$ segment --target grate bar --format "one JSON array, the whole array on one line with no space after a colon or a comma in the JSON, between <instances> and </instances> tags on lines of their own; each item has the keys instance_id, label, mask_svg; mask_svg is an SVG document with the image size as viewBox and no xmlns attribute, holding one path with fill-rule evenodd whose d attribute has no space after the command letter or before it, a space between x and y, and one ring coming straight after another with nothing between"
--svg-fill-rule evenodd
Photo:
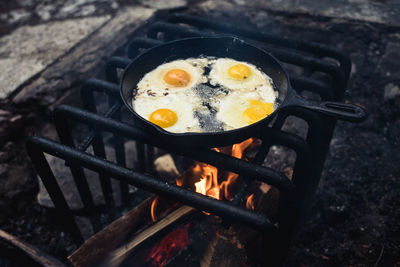
<instances>
[{"instance_id":1,"label":"grate bar","mask_svg":"<svg viewBox=\"0 0 400 267\"><path fill-rule=\"evenodd\" d=\"M211 198L188 190L177 186L168 184L157 180L149 176L123 168L113 163L101 159L50 140L40 137L31 137L28 142L30 146L36 149L64 159L71 162L78 163L83 166L94 171L101 172L135 186L162 196L168 197L177 201L196 208L200 210L203 210L233 221L241 223L264 232L276 232L276 228L266 216L241 208L239 208L229 203Z\"/></svg>"},{"instance_id":2,"label":"grate bar","mask_svg":"<svg viewBox=\"0 0 400 267\"><path fill-rule=\"evenodd\" d=\"M324 57L330 57L339 61L341 70L345 75L346 80L348 79L351 68L351 63L350 58L341 51L323 44L292 39L247 28L238 27L238 25L234 25L229 23L213 20L206 18L185 14L176 13L170 16L168 20L169 22L180 23L187 23L195 26L206 27L227 33L245 36L252 39L276 45L311 53L317 55Z\"/></svg>"},{"instance_id":3,"label":"grate bar","mask_svg":"<svg viewBox=\"0 0 400 267\"><path fill-rule=\"evenodd\" d=\"M67 119L71 119L83 123L123 136L171 151L171 152L192 158L195 160L205 162L209 164L241 174L245 174L277 187L281 190L289 191L293 191L293 186L286 176L266 167L259 166L255 166L252 164L230 156L206 149L198 149L194 150L176 147L170 145L151 138L148 133L120 122L114 120L103 118L103 117L71 106L61 105L54 110L54 114L58 121L64 121Z\"/></svg>"},{"instance_id":4,"label":"grate bar","mask_svg":"<svg viewBox=\"0 0 400 267\"><path fill-rule=\"evenodd\" d=\"M132 59L132 58L136 57L139 53L139 50L145 48L150 48L159 45L163 43L163 41L159 41L159 40L141 37L139 37L133 39L128 46L128 57Z\"/></svg>"},{"instance_id":5,"label":"grate bar","mask_svg":"<svg viewBox=\"0 0 400 267\"><path fill-rule=\"evenodd\" d=\"M82 236L71 211L64 196L44 155L41 151L37 149L37 146L32 143L28 141L26 145L27 151L35 168L41 179L55 207L55 209L65 226L69 230L77 244L82 244L84 240L83 240Z\"/></svg>"},{"instance_id":6,"label":"grate bar","mask_svg":"<svg viewBox=\"0 0 400 267\"><path fill-rule=\"evenodd\" d=\"M332 83L334 86L335 93L337 98L341 96L343 92L343 88L346 84L346 80L344 74L341 70L337 65L333 63L308 56L302 56L295 52L269 47L265 48L280 60L284 62L292 64L299 65L306 67L314 71L319 71L328 74L332 76ZM215 34L205 33L201 31L181 26L174 24L163 22L155 22L150 28L147 35L151 38L156 39L159 32L167 32L177 37L198 37L215 36Z\"/></svg>"},{"instance_id":7,"label":"grate bar","mask_svg":"<svg viewBox=\"0 0 400 267\"><path fill-rule=\"evenodd\" d=\"M105 73L106 71L106 79L111 82L117 84L118 84L118 74L117 70L120 69L125 69L127 66L131 61L131 60L125 57L112 57L106 64Z\"/></svg>"}]
</instances>

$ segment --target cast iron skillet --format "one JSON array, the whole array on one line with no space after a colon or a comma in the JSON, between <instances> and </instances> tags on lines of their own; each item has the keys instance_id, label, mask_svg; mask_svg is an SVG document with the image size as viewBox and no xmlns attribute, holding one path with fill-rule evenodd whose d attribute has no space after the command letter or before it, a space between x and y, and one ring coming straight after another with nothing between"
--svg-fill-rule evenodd
<instances>
[{"instance_id":1,"label":"cast iron skillet","mask_svg":"<svg viewBox=\"0 0 400 267\"><path fill-rule=\"evenodd\" d=\"M366 114L363 109L355 105L332 102L312 102L299 97L290 85L288 75L277 59L268 53L241 40L233 37L198 37L178 40L160 45L152 48L135 58L125 70L121 79L120 88L121 96L126 106L133 114L135 119L150 133L160 140L182 146L220 147L240 142L250 137L258 135L276 115L281 110L295 107L309 109L335 118L353 122L360 122L366 118ZM132 108L132 99L134 95L136 86L145 74L151 71L161 64L178 59L192 58L201 56L212 56L220 58L230 58L251 63L258 67L272 78L275 88L279 93L278 102L279 106L272 114L256 123L237 129L221 132L199 133L171 133L139 116Z\"/></svg>"}]
</instances>

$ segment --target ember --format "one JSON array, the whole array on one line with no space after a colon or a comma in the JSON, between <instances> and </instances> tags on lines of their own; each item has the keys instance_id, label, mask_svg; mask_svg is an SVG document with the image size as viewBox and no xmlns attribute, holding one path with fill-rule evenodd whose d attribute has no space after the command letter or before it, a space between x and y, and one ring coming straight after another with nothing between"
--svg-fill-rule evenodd
<instances>
[{"instance_id":1,"label":"ember","mask_svg":"<svg viewBox=\"0 0 400 267\"><path fill-rule=\"evenodd\" d=\"M151 266L157 266L161 267L165 265L168 261L168 259L175 257L176 255L188 245L189 239L188 235L189 223L184 226L173 231L167 235L153 247L146 259L146 263L147 263Z\"/></svg>"}]
</instances>

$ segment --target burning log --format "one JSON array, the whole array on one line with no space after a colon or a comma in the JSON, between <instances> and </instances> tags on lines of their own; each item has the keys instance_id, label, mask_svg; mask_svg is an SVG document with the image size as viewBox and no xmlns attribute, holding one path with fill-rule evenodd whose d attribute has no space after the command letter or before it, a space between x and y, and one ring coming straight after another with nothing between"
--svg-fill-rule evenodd
<instances>
[{"instance_id":1,"label":"burning log","mask_svg":"<svg viewBox=\"0 0 400 267\"><path fill-rule=\"evenodd\" d=\"M118 266L129 256L132 251L145 241L172 224L178 221L179 219L195 210L194 208L187 206L183 206L178 209L172 212L164 218L159 221L155 224L148 228L142 231L138 234L126 244L113 252L102 262L101 266L107 267L105 266L111 267Z\"/></svg>"},{"instance_id":2,"label":"burning log","mask_svg":"<svg viewBox=\"0 0 400 267\"><path fill-rule=\"evenodd\" d=\"M200 260L201 267L209 267L213 266L224 267L228 267L243 266L243 263L245 263L247 258L245 253L244 246L238 241L236 233L231 229L224 229L222 228L217 231L215 236L209 244L207 249Z\"/></svg>"},{"instance_id":3,"label":"burning log","mask_svg":"<svg viewBox=\"0 0 400 267\"><path fill-rule=\"evenodd\" d=\"M171 225L178 222L184 216L192 212L193 208L186 206L180 207L165 217L158 220L158 214L168 213L175 204L166 199L157 196L147 200L126 215L125 223L114 223L90 239L69 258L76 266L86 266L100 260L101 266L117 266L135 256L132 252L140 252L145 245L145 241L149 240ZM155 170L161 175L166 175L175 178L177 185L220 200L232 200L241 184L237 174L218 169L211 165L199 162L195 162L180 175L171 155L167 154L158 158L154 163ZM210 229L208 237L202 241L201 248L197 253L201 267L216 266L242 266L247 260L246 248L248 243L254 242L259 236L258 232L239 225L233 225L228 229L216 222L214 228ZM189 223L164 236L150 251L144 252L147 260L159 262L174 261L176 256L173 251L179 250L176 238L188 239L188 228L192 228L192 235L196 236L195 225L207 224L207 220L202 219L194 224ZM252 193L247 199L246 208L272 215L277 210L278 192L266 184L254 182ZM238 158L245 158L258 144L256 139L249 139L241 143L230 147L214 149L221 153L225 153ZM127 235L148 224L151 217L155 223L134 235L132 239L121 246L121 243ZM172 250L169 257L163 257L168 253L168 248ZM180 246L187 246L189 242L181 242ZM95 255L90 255L90 251L95 251ZM191 247L200 246L189 243ZM204 216L213 219L217 217ZM105 244L99 247L99 242Z\"/></svg>"},{"instance_id":4,"label":"burning log","mask_svg":"<svg viewBox=\"0 0 400 267\"><path fill-rule=\"evenodd\" d=\"M97 258L97 260L107 255L110 251L114 249L122 242L126 235L128 233L139 226L148 221L148 214L151 204L155 198L153 197L147 199L127 213L102 230L92 237L85 241L85 243L70 256L67 258L76 266L87 266L93 263Z\"/></svg>"}]
</instances>

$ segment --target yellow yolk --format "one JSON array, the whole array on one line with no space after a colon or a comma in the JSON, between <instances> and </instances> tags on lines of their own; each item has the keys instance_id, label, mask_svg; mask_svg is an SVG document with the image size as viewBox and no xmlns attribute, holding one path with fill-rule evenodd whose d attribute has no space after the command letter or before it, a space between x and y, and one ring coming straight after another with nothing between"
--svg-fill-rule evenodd
<instances>
[{"instance_id":1,"label":"yellow yolk","mask_svg":"<svg viewBox=\"0 0 400 267\"><path fill-rule=\"evenodd\" d=\"M274 110L273 105L273 103L264 103L258 100L248 100L250 103L250 107L249 107L243 112L243 116L246 122L250 124L254 123L266 117L271 114Z\"/></svg>"},{"instance_id":2,"label":"yellow yolk","mask_svg":"<svg viewBox=\"0 0 400 267\"><path fill-rule=\"evenodd\" d=\"M166 73L164 77L164 81L169 84L178 87L182 87L187 85L190 81L190 76L186 71L179 69L172 69Z\"/></svg>"},{"instance_id":3,"label":"yellow yolk","mask_svg":"<svg viewBox=\"0 0 400 267\"><path fill-rule=\"evenodd\" d=\"M251 75L251 70L250 68L243 64L238 64L233 66L228 69L228 75L232 78L238 80L243 80L247 78Z\"/></svg>"},{"instance_id":4,"label":"yellow yolk","mask_svg":"<svg viewBox=\"0 0 400 267\"><path fill-rule=\"evenodd\" d=\"M169 127L173 125L177 122L177 116L175 112L169 109L159 109L153 112L152 112L149 118L149 121L163 128L165 128Z\"/></svg>"}]
</instances>

